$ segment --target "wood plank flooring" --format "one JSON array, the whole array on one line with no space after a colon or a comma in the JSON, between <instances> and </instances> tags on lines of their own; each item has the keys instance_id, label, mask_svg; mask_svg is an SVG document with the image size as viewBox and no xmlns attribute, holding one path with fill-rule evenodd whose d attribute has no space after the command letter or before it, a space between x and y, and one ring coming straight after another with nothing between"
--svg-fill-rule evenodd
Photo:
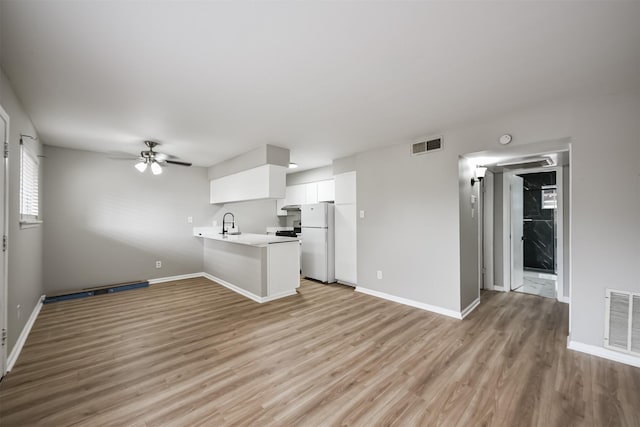
<instances>
[{"instance_id":1,"label":"wood plank flooring","mask_svg":"<svg viewBox=\"0 0 640 427\"><path fill-rule=\"evenodd\" d=\"M259 305L205 279L190 279L127 292L45 305L13 371L0 383L0 426L219 426L223 425L288 426L352 425L533 426L640 426L640 369L566 350L568 306L545 298L517 293L482 293L482 304L463 322L361 294L341 285L325 285L303 280L299 295Z\"/></svg>"}]
</instances>

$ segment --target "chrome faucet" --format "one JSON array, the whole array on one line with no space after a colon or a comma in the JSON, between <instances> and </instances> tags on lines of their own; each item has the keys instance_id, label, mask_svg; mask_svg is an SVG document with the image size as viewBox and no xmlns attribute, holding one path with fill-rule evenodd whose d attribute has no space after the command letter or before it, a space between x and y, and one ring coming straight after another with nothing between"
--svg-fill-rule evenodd
<instances>
[{"instance_id":1,"label":"chrome faucet","mask_svg":"<svg viewBox=\"0 0 640 427\"><path fill-rule=\"evenodd\" d=\"M232 229L235 228L235 218L233 213L229 212L228 212L224 214L222 222L222 230L221 234L225 234L229 231L225 229L226 220L226 216L231 214L232 218Z\"/></svg>"}]
</instances>

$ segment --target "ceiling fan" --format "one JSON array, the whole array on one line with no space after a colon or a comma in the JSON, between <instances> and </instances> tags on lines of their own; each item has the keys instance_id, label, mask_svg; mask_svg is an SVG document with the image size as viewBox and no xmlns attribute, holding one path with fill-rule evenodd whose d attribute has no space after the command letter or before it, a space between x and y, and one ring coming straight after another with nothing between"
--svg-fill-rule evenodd
<instances>
[{"instance_id":1,"label":"ceiling fan","mask_svg":"<svg viewBox=\"0 0 640 427\"><path fill-rule=\"evenodd\" d=\"M173 156L154 151L154 148L159 145L156 141L145 140L144 143L148 149L141 151L139 156L111 157L114 158L132 160L138 160L138 163L136 163L135 168L142 173L149 167L154 175L162 174L162 167L171 164L183 166L192 166L192 163L180 161Z\"/></svg>"}]
</instances>

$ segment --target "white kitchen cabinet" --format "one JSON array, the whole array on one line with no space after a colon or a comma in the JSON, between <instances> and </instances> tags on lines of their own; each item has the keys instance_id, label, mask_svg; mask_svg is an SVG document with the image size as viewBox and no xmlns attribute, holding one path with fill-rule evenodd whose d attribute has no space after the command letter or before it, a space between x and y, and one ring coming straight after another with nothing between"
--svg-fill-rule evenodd
<instances>
[{"instance_id":1,"label":"white kitchen cabinet","mask_svg":"<svg viewBox=\"0 0 640 427\"><path fill-rule=\"evenodd\" d=\"M340 204L335 206L335 277L339 282L353 285L357 285L357 229L356 204Z\"/></svg>"},{"instance_id":2,"label":"white kitchen cabinet","mask_svg":"<svg viewBox=\"0 0 640 427\"><path fill-rule=\"evenodd\" d=\"M317 182L317 202L330 202L335 200L335 184L334 180L327 180L325 181L321 181Z\"/></svg>"},{"instance_id":3,"label":"white kitchen cabinet","mask_svg":"<svg viewBox=\"0 0 640 427\"><path fill-rule=\"evenodd\" d=\"M305 191L306 195L304 204L313 204L318 203L318 188L317 183L313 182L315 183L310 183L304 184L305 188Z\"/></svg>"},{"instance_id":4,"label":"white kitchen cabinet","mask_svg":"<svg viewBox=\"0 0 640 427\"><path fill-rule=\"evenodd\" d=\"M356 171L335 175L335 204L341 204L356 203Z\"/></svg>"},{"instance_id":5,"label":"white kitchen cabinet","mask_svg":"<svg viewBox=\"0 0 640 427\"><path fill-rule=\"evenodd\" d=\"M306 190L306 186L303 184L299 185L295 185L286 187L286 197L285 197L287 205L301 205L306 203L306 196L307 198Z\"/></svg>"},{"instance_id":6,"label":"white kitchen cabinet","mask_svg":"<svg viewBox=\"0 0 640 427\"><path fill-rule=\"evenodd\" d=\"M267 164L244 171L212 180L210 184L210 202L213 204L220 204L232 202L265 199L277 199L285 197L286 179L286 167Z\"/></svg>"}]
</instances>

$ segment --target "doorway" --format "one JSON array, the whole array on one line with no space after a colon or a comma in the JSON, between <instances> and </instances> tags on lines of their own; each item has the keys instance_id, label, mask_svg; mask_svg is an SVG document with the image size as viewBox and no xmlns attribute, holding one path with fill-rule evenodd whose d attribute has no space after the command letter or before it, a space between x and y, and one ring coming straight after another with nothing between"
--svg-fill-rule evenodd
<instances>
[{"instance_id":1,"label":"doorway","mask_svg":"<svg viewBox=\"0 0 640 427\"><path fill-rule=\"evenodd\" d=\"M512 171L508 173L508 178L504 181L509 185L504 197L509 199L505 205L509 206L509 225L510 271L509 290L551 298L563 299L562 271L563 267L563 239L562 172L561 168L543 168L545 169Z\"/></svg>"},{"instance_id":2,"label":"doorway","mask_svg":"<svg viewBox=\"0 0 640 427\"><path fill-rule=\"evenodd\" d=\"M0 356L0 379L5 375L7 367L7 326L8 322L7 313L8 308L7 273L7 247L6 247L8 228L8 156L9 128L9 116L0 105L0 135L2 138L2 150L3 154L0 169L0 188L2 188L2 197L0 197L0 226L2 229L2 255L0 258L0 329L1 333Z\"/></svg>"}]
</instances>

